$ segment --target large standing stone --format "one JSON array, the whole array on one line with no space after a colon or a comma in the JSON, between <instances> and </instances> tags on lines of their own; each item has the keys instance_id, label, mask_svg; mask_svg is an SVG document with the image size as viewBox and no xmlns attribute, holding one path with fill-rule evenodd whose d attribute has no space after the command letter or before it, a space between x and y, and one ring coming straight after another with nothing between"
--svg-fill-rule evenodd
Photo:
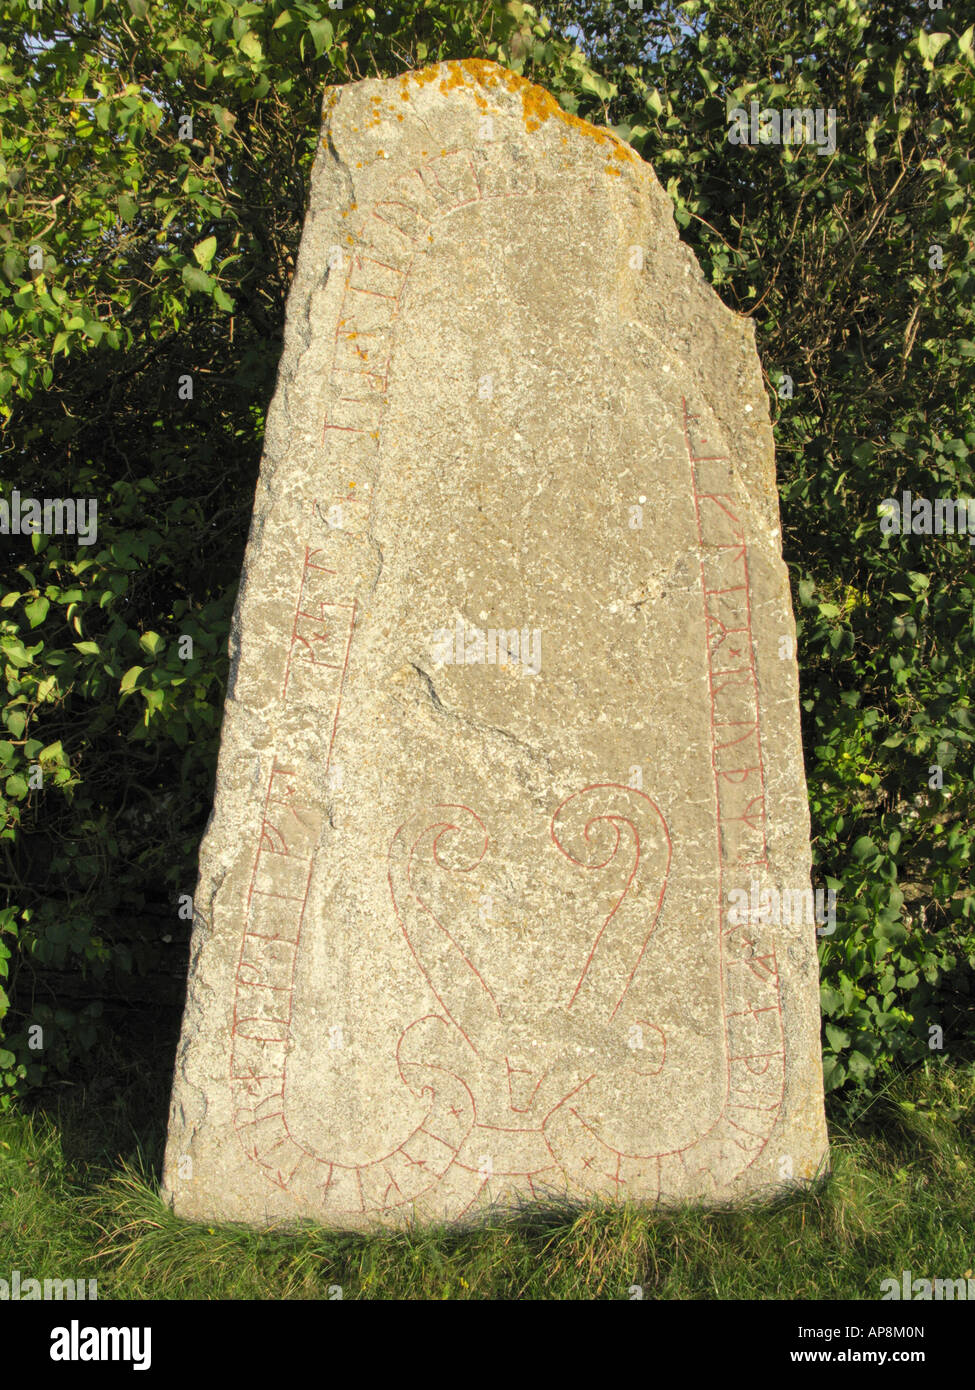
<instances>
[{"instance_id":1,"label":"large standing stone","mask_svg":"<svg viewBox=\"0 0 975 1390\"><path fill-rule=\"evenodd\" d=\"M214 811L202 850L189 994L176 1075L164 1182L179 1214L250 1221L307 1217L350 1227L407 1217L457 1217L491 1201L556 1193L654 1199L723 1197L814 1175L825 1154L814 920L732 910L752 888L809 897L810 857L790 597L780 544L771 429L751 324L723 307L676 234L670 203L650 169L620 140L565 113L541 90L495 65L465 61L329 93L238 604Z\"/></svg>"}]
</instances>

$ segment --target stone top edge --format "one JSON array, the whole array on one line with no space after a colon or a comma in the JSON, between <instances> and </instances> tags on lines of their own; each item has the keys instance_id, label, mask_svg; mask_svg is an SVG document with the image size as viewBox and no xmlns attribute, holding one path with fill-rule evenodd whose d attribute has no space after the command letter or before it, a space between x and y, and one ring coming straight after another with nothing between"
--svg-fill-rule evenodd
<instances>
[{"instance_id":1,"label":"stone top edge","mask_svg":"<svg viewBox=\"0 0 975 1390\"><path fill-rule=\"evenodd\" d=\"M473 58L446 61L406 72L390 78L367 78L357 82L326 88L322 111L323 125L328 125L331 113L343 94L372 86L398 87L400 99L409 101L413 92L438 82L442 95L462 91L473 94L476 103L486 109L485 92L502 92L521 97L525 130L532 134L552 118L597 143L613 146L613 158L629 160L645 168L645 162L635 149L606 127L597 126L564 110L548 90L493 61Z\"/></svg>"}]
</instances>

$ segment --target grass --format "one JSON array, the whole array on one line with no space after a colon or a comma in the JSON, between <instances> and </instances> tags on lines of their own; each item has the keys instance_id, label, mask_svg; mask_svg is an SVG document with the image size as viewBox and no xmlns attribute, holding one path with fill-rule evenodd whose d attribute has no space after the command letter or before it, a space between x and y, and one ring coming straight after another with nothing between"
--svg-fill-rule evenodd
<instances>
[{"instance_id":1,"label":"grass","mask_svg":"<svg viewBox=\"0 0 975 1390\"><path fill-rule=\"evenodd\" d=\"M169 1076L150 1086L144 1063L121 1060L100 1087L66 1087L56 1104L0 1116L0 1279L19 1268L22 1278L98 1278L98 1299L325 1299L332 1297L387 1299L627 1299L636 1284L647 1299L877 1299L881 1280L909 1268L916 1277L970 1278L975 1259L975 1066L936 1059L897 1080L858 1117L831 1125L833 1175L815 1187L735 1209L655 1210L651 1207L594 1205L574 1210L531 1208L465 1232L430 1226L357 1235L310 1227L298 1233L191 1224L176 1218L159 1200L157 1183Z\"/></svg>"}]
</instances>

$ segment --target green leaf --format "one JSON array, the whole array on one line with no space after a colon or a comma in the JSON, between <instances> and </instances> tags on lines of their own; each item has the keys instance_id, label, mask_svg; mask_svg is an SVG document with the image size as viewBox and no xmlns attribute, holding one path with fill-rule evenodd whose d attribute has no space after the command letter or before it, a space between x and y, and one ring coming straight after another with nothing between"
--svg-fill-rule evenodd
<instances>
[{"instance_id":1,"label":"green leaf","mask_svg":"<svg viewBox=\"0 0 975 1390\"><path fill-rule=\"evenodd\" d=\"M324 51L331 49L333 40L333 27L329 19L320 19L309 22L308 30L312 37L314 44L316 57L320 57Z\"/></svg>"},{"instance_id":2,"label":"green leaf","mask_svg":"<svg viewBox=\"0 0 975 1390\"><path fill-rule=\"evenodd\" d=\"M27 795L28 791L28 785L26 779L20 774L14 774L6 779L5 786L6 794L17 799L21 799Z\"/></svg>"},{"instance_id":3,"label":"green leaf","mask_svg":"<svg viewBox=\"0 0 975 1390\"><path fill-rule=\"evenodd\" d=\"M951 37L949 33L935 33L929 34L922 29L918 35L918 48L921 55L925 60L933 60ZM930 63L926 62L926 66L930 66Z\"/></svg>"},{"instance_id":4,"label":"green leaf","mask_svg":"<svg viewBox=\"0 0 975 1390\"><path fill-rule=\"evenodd\" d=\"M220 131L225 135L231 135L233 131L237 119L235 114L223 106L215 106L213 112L214 118Z\"/></svg>"},{"instance_id":5,"label":"green leaf","mask_svg":"<svg viewBox=\"0 0 975 1390\"><path fill-rule=\"evenodd\" d=\"M907 938L907 931L901 922L894 920L881 920L874 926L873 935L876 940L892 944L902 943Z\"/></svg>"},{"instance_id":6,"label":"green leaf","mask_svg":"<svg viewBox=\"0 0 975 1390\"><path fill-rule=\"evenodd\" d=\"M592 93L604 101L610 100L615 94L615 87L606 79L591 71L587 71L582 74L580 86L583 91Z\"/></svg>"},{"instance_id":7,"label":"green leaf","mask_svg":"<svg viewBox=\"0 0 975 1390\"><path fill-rule=\"evenodd\" d=\"M25 606L25 612L32 628L37 626L44 621L50 607L50 602L45 596L40 596Z\"/></svg>"},{"instance_id":8,"label":"green leaf","mask_svg":"<svg viewBox=\"0 0 975 1390\"><path fill-rule=\"evenodd\" d=\"M851 854L853 859L858 862L862 862L869 858L876 856L879 852L876 845L870 836L865 835L858 838L854 843L852 847Z\"/></svg>"},{"instance_id":9,"label":"green leaf","mask_svg":"<svg viewBox=\"0 0 975 1390\"><path fill-rule=\"evenodd\" d=\"M31 658L20 640L11 638L3 638L2 649L3 656L19 669L31 665Z\"/></svg>"},{"instance_id":10,"label":"green leaf","mask_svg":"<svg viewBox=\"0 0 975 1390\"><path fill-rule=\"evenodd\" d=\"M254 62L260 62L263 58L263 51L259 40L256 34L251 31L247 31L239 40L239 47L244 54Z\"/></svg>"},{"instance_id":11,"label":"green leaf","mask_svg":"<svg viewBox=\"0 0 975 1390\"><path fill-rule=\"evenodd\" d=\"M183 282L189 290L208 294L212 291L214 284L212 277L199 268L191 266L184 266L182 273Z\"/></svg>"},{"instance_id":12,"label":"green leaf","mask_svg":"<svg viewBox=\"0 0 975 1390\"><path fill-rule=\"evenodd\" d=\"M123 676L120 685L120 693L130 693L135 689L139 677L145 668L141 666L133 666L126 671Z\"/></svg>"},{"instance_id":13,"label":"green leaf","mask_svg":"<svg viewBox=\"0 0 975 1390\"><path fill-rule=\"evenodd\" d=\"M217 237L212 235L193 246L193 255L197 262L204 270L208 270L213 259L217 245Z\"/></svg>"},{"instance_id":14,"label":"green leaf","mask_svg":"<svg viewBox=\"0 0 975 1390\"><path fill-rule=\"evenodd\" d=\"M862 1082L868 1079L874 1072L874 1066L870 1058L860 1052L854 1051L848 1055L846 1060L849 1073L854 1079Z\"/></svg>"},{"instance_id":15,"label":"green leaf","mask_svg":"<svg viewBox=\"0 0 975 1390\"><path fill-rule=\"evenodd\" d=\"M825 984L821 986L821 1008L824 1014L828 1015L832 1015L838 1012L842 1005L842 998L838 991Z\"/></svg>"},{"instance_id":16,"label":"green leaf","mask_svg":"<svg viewBox=\"0 0 975 1390\"><path fill-rule=\"evenodd\" d=\"M823 1069L824 1087L827 1092L837 1089L842 1086L847 1078L846 1068L837 1056L827 1055L823 1059Z\"/></svg>"}]
</instances>

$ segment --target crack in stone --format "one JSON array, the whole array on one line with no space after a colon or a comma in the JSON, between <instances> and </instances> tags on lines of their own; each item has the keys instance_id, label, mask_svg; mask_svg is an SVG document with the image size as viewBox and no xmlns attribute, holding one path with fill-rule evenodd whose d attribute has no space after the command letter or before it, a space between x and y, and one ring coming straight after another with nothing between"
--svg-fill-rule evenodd
<instances>
[{"instance_id":1,"label":"crack in stone","mask_svg":"<svg viewBox=\"0 0 975 1390\"><path fill-rule=\"evenodd\" d=\"M323 131L326 147L336 167L344 177L347 185L347 200L350 204L353 200L354 188L354 181L352 173L345 160L340 154L334 141L331 123L329 121L325 126Z\"/></svg>"},{"instance_id":2,"label":"crack in stone","mask_svg":"<svg viewBox=\"0 0 975 1390\"><path fill-rule=\"evenodd\" d=\"M422 680L434 706L439 712L447 714L455 718L460 717L452 711L448 710L438 696L430 675L415 663L409 662L412 668Z\"/></svg>"},{"instance_id":3,"label":"crack in stone","mask_svg":"<svg viewBox=\"0 0 975 1390\"><path fill-rule=\"evenodd\" d=\"M421 679L436 711L482 734L493 734L511 743L530 754L533 758L550 766L550 761L545 754L501 727L483 723L444 704L437 692L430 675L412 660L409 664Z\"/></svg>"}]
</instances>

